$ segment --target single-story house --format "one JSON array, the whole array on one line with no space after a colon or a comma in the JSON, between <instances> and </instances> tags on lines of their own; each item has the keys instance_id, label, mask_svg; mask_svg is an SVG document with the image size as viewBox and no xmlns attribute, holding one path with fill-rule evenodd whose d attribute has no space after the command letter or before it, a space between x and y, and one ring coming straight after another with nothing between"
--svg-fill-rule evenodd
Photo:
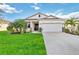
<instances>
[{"instance_id":1,"label":"single-story house","mask_svg":"<svg viewBox=\"0 0 79 59\"><path fill-rule=\"evenodd\" d=\"M43 32L62 32L62 28L63 26L64 20L55 16L51 15L47 15L39 12L35 14L26 18L25 20L27 24L27 31L29 32L30 31L35 32L39 32L40 28ZM7 31L7 28L10 24L10 22L2 19L0 19L0 31Z\"/></svg>"},{"instance_id":2,"label":"single-story house","mask_svg":"<svg viewBox=\"0 0 79 59\"><path fill-rule=\"evenodd\" d=\"M63 26L64 22L64 19L62 19L52 15L48 15L38 12L40 13L37 13L31 16L27 17L25 21L27 22L27 31L31 31L34 32L39 31L40 27L41 28L43 32L62 32L62 28L64 25Z\"/></svg>"},{"instance_id":3,"label":"single-story house","mask_svg":"<svg viewBox=\"0 0 79 59\"><path fill-rule=\"evenodd\" d=\"M7 31L7 27L9 26L10 22L2 19L0 19L0 31Z\"/></svg>"}]
</instances>

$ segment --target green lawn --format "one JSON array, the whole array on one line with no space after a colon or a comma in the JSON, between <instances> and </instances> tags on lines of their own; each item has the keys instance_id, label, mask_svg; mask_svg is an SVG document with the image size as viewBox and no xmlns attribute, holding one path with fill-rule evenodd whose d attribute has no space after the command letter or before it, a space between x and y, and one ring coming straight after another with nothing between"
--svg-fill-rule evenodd
<instances>
[{"instance_id":1,"label":"green lawn","mask_svg":"<svg viewBox=\"0 0 79 59\"><path fill-rule=\"evenodd\" d=\"M10 34L7 32L0 32L0 54L3 55L45 55L46 53L46 51L44 43L42 34L26 33L27 34Z\"/></svg>"}]
</instances>

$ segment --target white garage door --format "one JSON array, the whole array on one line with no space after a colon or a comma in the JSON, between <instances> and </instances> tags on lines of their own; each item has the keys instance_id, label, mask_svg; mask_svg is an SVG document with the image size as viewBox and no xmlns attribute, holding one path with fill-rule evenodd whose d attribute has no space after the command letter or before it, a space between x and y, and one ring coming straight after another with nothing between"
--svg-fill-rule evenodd
<instances>
[{"instance_id":1,"label":"white garage door","mask_svg":"<svg viewBox=\"0 0 79 59\"><path fill-rule=\"evenodd\" d=\"M44 32L62 32L62 24L55 24L51 23L53 24L47 23L49 24L41 24L42 30Z\"/></svg>"}]
</instances>

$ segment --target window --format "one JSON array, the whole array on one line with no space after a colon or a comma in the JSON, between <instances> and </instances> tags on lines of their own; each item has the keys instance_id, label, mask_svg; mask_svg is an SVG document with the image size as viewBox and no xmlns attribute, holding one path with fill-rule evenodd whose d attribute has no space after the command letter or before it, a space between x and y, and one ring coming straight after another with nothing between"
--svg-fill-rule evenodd
<instances>
[{"instance_id":1,"label":"window","mask_svg":"<svg viewBox=\"0 0 79 59\"><path fill-rule=\"evenodd\" d=\"M41 17L39 14L38 17Z\"/></svg>"},{"instance_id":2,"label":"window","mask_svg":"<svg viewBox=\"0 0 79 59\"><path fill-rule=\"evenodd\" d=\"M30 28L30 23L28 23L28 28Z\"/></svg>"}]
</instances>

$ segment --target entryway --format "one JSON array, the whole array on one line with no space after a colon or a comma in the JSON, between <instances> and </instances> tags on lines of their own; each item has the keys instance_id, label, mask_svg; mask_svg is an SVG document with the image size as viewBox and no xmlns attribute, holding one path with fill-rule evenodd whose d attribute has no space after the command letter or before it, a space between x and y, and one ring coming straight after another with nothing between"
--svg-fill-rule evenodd
<instances>
[{"instance_id":1,"label":"entryway","mask_svg":"<svg viewBox=\"0 0 79 59\"><path fill-rule=\"evenodd\" d=\"M34 25L34 31L38 31L39 29L39 25L40 24L36 23Z\"/></svg>"}]
</instances>

